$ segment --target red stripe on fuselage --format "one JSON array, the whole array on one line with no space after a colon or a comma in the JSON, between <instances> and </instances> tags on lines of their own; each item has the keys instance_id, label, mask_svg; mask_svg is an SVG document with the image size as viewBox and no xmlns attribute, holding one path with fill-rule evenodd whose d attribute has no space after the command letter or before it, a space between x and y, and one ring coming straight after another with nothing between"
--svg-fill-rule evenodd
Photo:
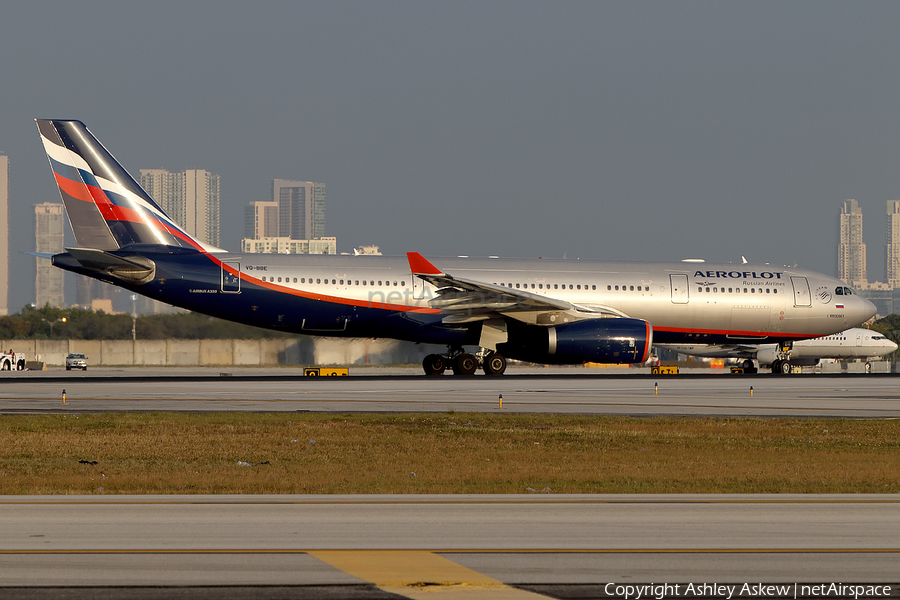
<instances>
[{"instance_id":1,"label":"red stripe on fuselage","mask_svg":"<svg viewBox=\"0 0 900 600\"><path fill-rule=\"evenodd\" d=\"M428 314L438 314L440 310L427 307L422 307L366 301L309 292L305 292L271 282L265 282L258 278L240 272L216 258L211 254L204 252L205 256L214 263L233 275L237 276L243 281L249 282L276 292L318 301L326 302L344 305L404 312L414 312Z\"/></svg>"}]
</instances>

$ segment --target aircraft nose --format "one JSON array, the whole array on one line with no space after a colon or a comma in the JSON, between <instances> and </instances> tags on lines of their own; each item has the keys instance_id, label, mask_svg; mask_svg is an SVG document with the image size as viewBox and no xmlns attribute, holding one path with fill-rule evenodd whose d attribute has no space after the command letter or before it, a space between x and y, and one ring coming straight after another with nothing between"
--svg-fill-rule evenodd
<instances>
[{"instance_id":1,"label":"aircraft nose","mask_svg":"<svg viewBox=\"0 0 900 600\"><path fill-rule=\"evenodd\" d=\"M867 321L877 314L877 307L869 300L857 296L857 299L861 301L858 310L859 312L857 317L860 323Z\"/></svg>"}]
</instances>

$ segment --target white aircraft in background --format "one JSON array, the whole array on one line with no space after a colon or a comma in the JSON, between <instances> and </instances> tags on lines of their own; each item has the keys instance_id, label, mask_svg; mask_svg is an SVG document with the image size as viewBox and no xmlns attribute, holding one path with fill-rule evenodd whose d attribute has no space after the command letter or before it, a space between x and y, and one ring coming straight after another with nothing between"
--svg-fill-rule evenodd
<instances>
[{"instance_id":1,"label":"white aircraft in background","mask_svg":"<svg viewBox=\"0 0 900 600\"><path fill-rule=\"evenodd\" d=\"M769 365L774 373L790 374L793 366L815 366L822 358L835 359L846 359L880 357L897 350L898 345L876 331L860 328L851 328L836 334L794 342L790 360L778 360L778 344L681 345L677 344L658 345L683 354L715 358L743 358L746 366L751 366L751 361L755 359L759 362L760 366ZM871 372L871 364L866 362L866 372Z\"/></svg>"}]
</instances>

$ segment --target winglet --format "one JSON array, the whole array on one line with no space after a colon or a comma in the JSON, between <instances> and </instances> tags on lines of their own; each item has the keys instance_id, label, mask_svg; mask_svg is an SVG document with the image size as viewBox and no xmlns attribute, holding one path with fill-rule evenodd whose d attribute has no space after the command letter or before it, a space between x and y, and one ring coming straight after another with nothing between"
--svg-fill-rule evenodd
<instances>
[{"instance_id":1,"label":"winglet","mask_svg":"<svg viewBox=\"0 0 900 600\"><path fill-rule=\"evenodd\" d=\"M408 252L407 255L411 271L415 275L443 275L443 272L433 265L418 252Z\"/></svg>"}]
</instances>

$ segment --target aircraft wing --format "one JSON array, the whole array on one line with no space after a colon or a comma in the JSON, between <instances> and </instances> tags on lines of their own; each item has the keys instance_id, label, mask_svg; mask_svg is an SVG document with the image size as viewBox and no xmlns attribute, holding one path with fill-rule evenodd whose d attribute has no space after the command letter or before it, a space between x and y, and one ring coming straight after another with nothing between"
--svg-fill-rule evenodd
<instances>
[{"instance_id":1,"label":"aircraft wing","mask_svg":"<svg viewBox=\"0 0 900 600\"><path fill-rule=\"evenodd\" d=\"M465 323L493 318L502 315L506 315L515 317L515 313L532 313L540 311L556 311L603 314L615 314L615 316L625 316L616 311L581 306L559 299L490 283L453 276L439 269L417 252L407 253L412 274L438 288L436 297L429 302L431 308L441 309L445 323Z\"/></svg>"}]
</instances>

